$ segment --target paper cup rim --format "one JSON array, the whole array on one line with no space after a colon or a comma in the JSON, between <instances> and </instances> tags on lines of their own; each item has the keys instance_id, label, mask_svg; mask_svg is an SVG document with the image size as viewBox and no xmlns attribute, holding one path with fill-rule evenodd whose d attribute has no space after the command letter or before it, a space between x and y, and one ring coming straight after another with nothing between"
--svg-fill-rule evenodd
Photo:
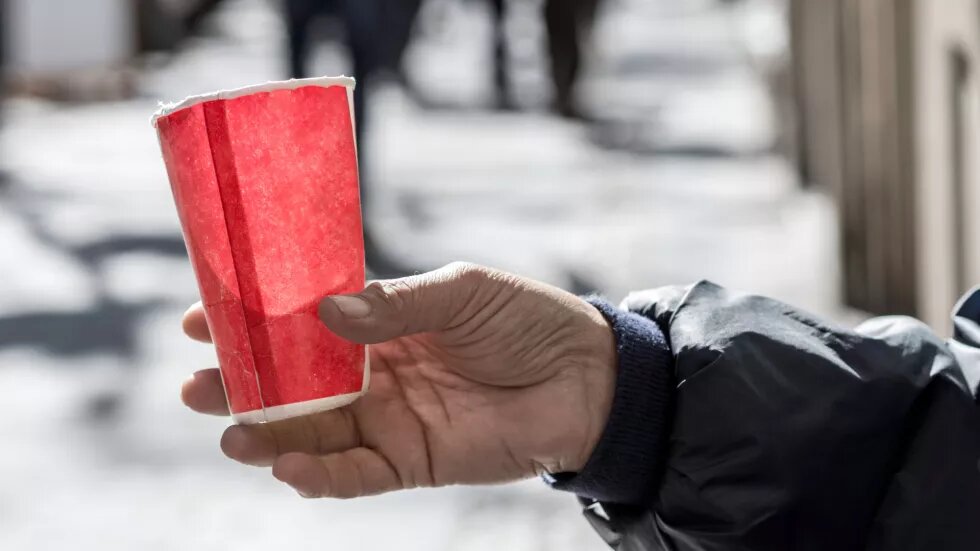
<instances>
[{"instance_id":1,"label":"paper cup rim","mask_svg":"<svg viewBox=\"0 0 980 551\"><path fill-rule=\"evenodd\" d=\"M353 89L356 81L351 77L343 76L336 77L319 77L266 82L233 89L221 90L198 95L190 96L178 102L161 103L158 109L151 118L151 124L156 128L158 119L201 103L217 100L227 100L258 93L280 90L293 90L304 87L313 86L325 87L340 86Z\"/></svg>"}]
</instances>

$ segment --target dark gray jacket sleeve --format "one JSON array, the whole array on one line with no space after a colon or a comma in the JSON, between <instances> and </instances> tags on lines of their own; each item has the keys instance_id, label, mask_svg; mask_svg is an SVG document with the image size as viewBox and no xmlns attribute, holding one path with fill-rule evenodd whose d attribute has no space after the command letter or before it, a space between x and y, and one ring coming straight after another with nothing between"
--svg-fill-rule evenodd
<instances>
[{"instance_id":1,"label":"dark gray jacket sleeve","mask_svg":"<svg viewBox=\"0 0 980 551\"><path fill-rule=\"evenodd\" d=\"M979 364L970 359L977 343L965 338L946 344L918 321L899 317L875 319L853 331L833 326L778 301L730 292L704 281L691 287L675 287L633 294L624 305L657 324L671 351L671 406L660 457L648 458L659 473L652 494L633 503L602 503L611 522L612 542L622 550L836 549L980 549L980 421L976 399ZM967 322L964 331L976 331L976 323Z\"/></svg>"}]
</instances>

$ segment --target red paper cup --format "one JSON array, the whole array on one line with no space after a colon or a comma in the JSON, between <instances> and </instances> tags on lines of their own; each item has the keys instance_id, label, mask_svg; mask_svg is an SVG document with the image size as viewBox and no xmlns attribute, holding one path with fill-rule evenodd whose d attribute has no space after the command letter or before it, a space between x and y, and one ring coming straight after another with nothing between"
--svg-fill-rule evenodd
<instances>
[{"instance_id":1,"label":"red paper cup","mask_svg":"<svg viewBox=\"0 0 980 551\"><path fill-rule=\"evenodd\" d=\"M366 391L370 374L365 348L340 339L325 328L317 316L318 301L327 295L360 291L364 285L364 253L352 104L353 79L342 77L284 81L199 96L162 108L153 116L190 259L193 265L217 353L228 404L235 422L250 424L309 414L349 404Z\"/></svg>"}]
</instances>

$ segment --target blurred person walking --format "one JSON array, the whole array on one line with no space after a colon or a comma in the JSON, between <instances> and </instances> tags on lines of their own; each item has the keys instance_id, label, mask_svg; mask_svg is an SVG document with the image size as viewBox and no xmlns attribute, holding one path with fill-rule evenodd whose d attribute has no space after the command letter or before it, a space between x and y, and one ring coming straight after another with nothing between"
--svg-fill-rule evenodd
<instances>
[{"instance_id":1,"label":"blurred person walking","mask_svg":"<svg viewBox=\"0 0 980 551\"><path fill-rule=\"evenodd\" d=\"M490 4L493 28L493 79L495 108L502 110L512 110L517 108L514 98L508 71L506 30L507 12L507 0L488 0Z\"/></svg>"},{"instance_id":2,"label":"blurred person walking","mask_svg":"<svg viewBox=\"0 0 980 551\"><path fill-rule=\"evenodd\" d=\"M602 0L545 0L543 4L543 15L547 36L548 51L550 58L550 75L554 93L552 104L553 111L567 118L584 118L576 97L576 90L582 67L584 51ZM496 104L500 109L514 109L513 91L508 77L505 26L507 14L508 0L489 0L494 24L493 40L494 58L493 78L496 95Z\"/></svg>"},{"instance_id":3,"label":"blurred person walking","mask_svg":"<svg viewBox=\"0 0 980 551\"><path fill-rule=\"evenodd\" d=\"M7 44L6 25L8 24L6 11L7 9L5 0L0 0L0 129L3 128L5 100L7 92L5 85L7 65L6 59L7 53ZM3 186L8 181L4 167L0 164L0 186Z\"/></svg>"},{"instance_id":4,"label":"blurred person walking","mask_svg":"<svg viewBox=\"0 0 980 551\"><path fill-rule=\"evenodd\" d=\"M304 78L312 76L310 66L311 53L313 45L312 26L317 19L324 16L332 16L340 21L344 30L344 37L350 54L353 76L358 81L354 92L358 139L369 124L366 99L371 80L384 71L401 75L401 58L408 44L415 19L420 9L421 0L285 0L285 16L288 35L288 68L291 78Z\"/></svg>"},{"instance_id":5,"label":"blurred person walking","mask_svg":"<svg viewBox=\"0 0 980 551\"><path fill-rule=\"evenodd\" d=\"M314 21L326 16L336 17L342 23L349 52L353 76L358 81L354 93L356 128L359 139L367 120L365 114L366 107L365 94L370 78L381 66L383 43L378 37L382 30L380 23L381 0L286 0L284 8L288 39L288 70L291 78L306 78L312 76L310 69L311 52L314 46L312 33Z\"/></svg>"},{"instance_id":6,"label":"blurred person walking","mask_svg":"<svg viewBox=\"0 0 980 551\"><path fill-rule=\"evenodd\" d=\"M553 109L562 116L570 118L584 118L576 99L576 87L581 72L584 48L592 28L599 5L600 0L546 0L544 8L544 17L548 33L548 46L551 62L551 75L555 93Z\"/></svg>"},{"instance_id":7,"label":"blurred person walking","mask_svg":"<svg viewBox=\"0 0 980 551\"><path fill-rule=\"evenodd\" d=\"M413 24L422 0L285 0L284 13L288 35L288 69L291 78L303 78L312 76L310 67L311 53L314 45L313 26L316 20L325 16L338 18L343 28L345 41L349 52L353 75L357 83L353 93L354 99L355 129L358 145L362 206L369 213L371 202L369 164L365 161L369 154L365 135L371 123L368 99L373 82L384 70L401 75L400 64L402 54L408 43ZM391 277L410 273L416 270L402 265L385 253L366 220L364 233L366 262L371 273L378 277Z\"/></svg>"}]
</instances>

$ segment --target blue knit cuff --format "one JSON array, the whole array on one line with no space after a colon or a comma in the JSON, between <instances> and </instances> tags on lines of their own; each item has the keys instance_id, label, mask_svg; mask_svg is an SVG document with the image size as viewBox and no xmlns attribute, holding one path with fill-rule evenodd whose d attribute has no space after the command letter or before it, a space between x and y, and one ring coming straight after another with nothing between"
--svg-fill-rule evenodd
<instances>
[{"instance_id":1,"label":"blue knit cuff","mask_svg":"<svg viewBox=\"0 0 980 551\"><path fill-rule=\"evenodd\" d=\"M671 352L662 332L654 322L638 314L623 311L598 298L587 298L588 302L600 311L610 324L615 335L618 357L618 373L610 416L601 438L582 471L575 473L561 473L545 476L545 480L555 489L572 492L581 497L608 503L645 504L655 493L661 472L669 423L672 391Z\"/></svg>"}]
</instances>

